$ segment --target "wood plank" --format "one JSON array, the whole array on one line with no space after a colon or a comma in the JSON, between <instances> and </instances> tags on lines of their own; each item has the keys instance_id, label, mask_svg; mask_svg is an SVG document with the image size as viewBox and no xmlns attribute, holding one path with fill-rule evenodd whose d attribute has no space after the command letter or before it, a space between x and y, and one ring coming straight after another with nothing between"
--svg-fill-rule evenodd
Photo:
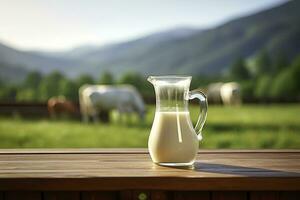
<instances>
[{"instance_id":1,"label":"wood plank","mask_svg":"<svg viewBox=\"0 0 300 200\"><path fill-rule=\"evenodd\" d=\"M300 154L290 154L287 156L271 155L260 155L253 159L252 160L253 155L236 157L223 155L219 156L213 154L209 155L200 155L199 160L195 164L195 168L192 170L187 170L183 171L182 169L170 168L153 165L148 155L133 155L129 154L121 156L119 155L92 155L88 154L83 157L79 155L65 155L61 154L59 155L0 155L0 165L1 167L0 174L8 171L5 170L11 170L17 172L21 170L56 170L58 173L60 168L65 170L64 172L72 171L74 169L79 169L94 167L92 168L102 170L104 167L108 169L112 167L118 168L120 166L130 169L136 168L140 171L144 170L167 171L180 171L188 173L192 172L196 172L199 174L202 172L218 172L220 175L235 172L238 172L235 174L244 173L243 175L247 175L259 172L267 173L268 172L273 172L278 175L282 174L287 175L299 175L300 158ZM139 161L139 165L135 164Z\"/></svg>"},{"instance_id":2,"label":"wood plank","mask_svg":"<svg viewBox=\"0 0 300 200\"><path fill-rule=\"evenodd\" d=\"M42 200L42 193L40 192L24 191L8 191L10 192L5 192L4 195L4 199L7 200Z\"/></svg>"},{"instance_id":3,"label":"wood plank","mask_svg":"<svg viewBox=\"0 0 300 200\"><path fill-rule=\"evenodd\" d=\"M291 191L287 192L280 192L279 195L279 199L282 200L299 200L300 198L300 191Z\"/></svg>"},{"instance_id":4,"label":"wood plank","mask_svg":"<svg viewBox=\"0 0 300 200\"><path fill-rule=\"evenodd\" d=\"M227 199L234 200L247 200L247 192L238 192L234 191L236 192L222 191L218 191L216 192L212 192L212 198L210 199L215 200L229 200Z\"/></svg>"},{"instance_id":5,"label":"wood plank","mask_svg":"<svg viewBox=\"0 0 300 200\"><path fill-rule=\"evenodd\" d=\"M118 199L118 193L113 191L109 192L110 191L100 191L102 192L96 191L93 191L89 192L82 192L81 196L82 196L81 200L113 200Z\"/></svg>"},{"instance_id":6,"label":"wood plank","mask_svg":"<svg viewBox=\"0 0 300 200\"><path fill-rule=\"evenodd\" d=\"M192 174L196 176L200 175L201 177L218 176L222 177L230 175L238 175L257 176L262 175L267 177L269 173L272 176L288 176L290 177L299 176L299 155L291 156L290 159L281 158L279 157L270 159L273 161L258 157L254 160L250 158L230 159L226 157L219 158L215 155L213 159L206 156L201 156L204 162L196 162L194 170L185 170L173 168L162 167L153 165L148 156L126 155L126 157L122 157L118 155L114 156L102 155L87 155L83 158L77 155L63 156L65 155L55 156L45 155L33 156L18 156L5 156L0 156L0 177L19 177L18 175L22 176L22 172L28 173L33 172L37 172L37 174L31 174L41 176L39 175L43 172L51 177L51 171L55 172L56 174L63 173L67 178L68 173L79 172L88 170L88 172L97 171L102 171L108 176L107 171L111 170L111 173L116 174L117 170L123 168L118 171L131 170L135 170L137 174L141 173L147 176L147 172L163 173L160 175L165 175L165 172L170 172L170 174L175 175L180 172L188 175ZM138 161L139 165L135 165Z\"/></svg>"},{"instance_id":7,"label":"wood plank","mask_svg":"<svg viewBox=\"0 0 300 200\"><path fill-rule=\"evenodd\" d=\"M185 169L181 168L164 167L153 164L148 153L141 153L146 151L142 149L135 154L133 150L129 153L117 153L123 149L116 149L111 152L107 150L102 153L43 153L32 153L18 154L16 150L14 153L0 153L0 190L38 190L42 191L61 190L81 190L85 191L100 190L142 190L146 189L157 190L203 190L201 191L238 190L242 191L249 190L275 190L279 191L300 190L300 152L284 152L246 151L242 153L234 152L207 151L204 153L199 152L194 168Z\"/></svg>"},{"instance_id":8,"label":"wood plank","mask_svg":"<svg viewBox=\"0 0 300 200\"><path fill-rule=\"evenodd\" d=\"M43 200L80 200L80 193L78 192L61 191L60 191L53 191L49 192L44 192L43 196Z\"/></svg>"},{"instance_id":9,"label":"wood plank","mask_svg":"<svg viewBox=\"0 0 300 200\"><path fill-rule=\"evenodd\" d=\"M258 192L250 192L250 200L279 200L279 192L272 191L264 192L266 191L262 191Z\"/></svg>"},{"instance_id":10,"label":"wood plank","mask_svg":"<svg viewBox=\"0 0 300 200\"><path fill-rule=\"evenodd\" d=\"M189 191L179 191L177 192L178 191L174 192L174 200L199 200L197 199L206 200L210 200L210 193L208 192Z\"/></svg>"}]
</instances>

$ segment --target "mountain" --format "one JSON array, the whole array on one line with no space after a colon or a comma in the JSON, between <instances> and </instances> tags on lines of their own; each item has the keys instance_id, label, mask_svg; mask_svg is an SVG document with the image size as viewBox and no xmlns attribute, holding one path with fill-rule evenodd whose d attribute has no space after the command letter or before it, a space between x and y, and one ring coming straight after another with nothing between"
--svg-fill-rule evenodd
<instances>
[{"instance_id":1,"label":"mountain","mask_svg":"<svg viewBox=\"0 0 300 200\"><path fill-rule=\"evenodd\" d=\"M155 33L133 40L124 42L109 44L103 46L89 45L80 46L75 48L68 51L60 52L34 52L39 54L49 56L53 56L59 58L63 58L76 59L88 61L98 61L104 59L110 60L111 56L113 60L118 54L125 54L136 49L147 49L153 46L158 45L164 42L171 41L178 39L185 38L197 33L201 32L203 30L190 27L179 27L171 29Z\"/></svg>"},{"instance_id":2,"label":"mountain","mask_svg":"<svg viewBox=\"0 0 300 200\"><path fill-rule=\"evenodd\" d=\"M141 72L144 75L146 71L141 70L141 65L136 61L143 57L142 56L146 54L154 48L156 48L166 43L171 43L184 38L187 38L203 30L195 29L184 27L173 29L157 33L152 34L138 39L127 42L120 43L108 45L104 47L100 48L96 50L87 52L76 59L84 60L90 67L87 69L90 74L99 74L105 70L114 72L117 76L129 70Z\"/></svg>"},{"instance_id":3,"label":"mountain","mask_svg":"<svg viewBox=\"0 0 300 200\"><path fill-rule=\"evenodd\" d=\"M97 45L81 45L83 46L79 46L70 50L64 51L31 51L31 53L33 53L44 56L48 56L53 57L60 58L75 59L83 56L84 55L89 53L90 52L95 51L101 47Z\"/></svg>"},{"instance_id":4,"label":"mountain","mask_svg":"<svg viewBox=\"0 0 300 200\"><path fill-rule=\"evenodd\" d=\"M20 66L9 64L5 64L7 63L0 62L0 82L4 81L7 82L14 83L22 81L25 78L29 71Z\"/></svg>"},{"instance_id":5,"label":"mountain","mask_svg":"<svg viewBox=\"0 0 300 200\"><path fill-rule=\"evenodd\" d=\"M123 54L127 49L146 48L149 46L177 38L187 37L201 30L197 29L185 27L178 28L152 34L139 39L123 43L111 44L101 47L94 45L87 45L78 47L68 51L57 52L37 51L21 51L0 43L0 73L3 74L0 78L6 77L5 80L13 78L15 73L17 80L23 79L29 71L35 70L46 74L56 70L61 72L71 77L75 77L82 73L89 73L97 77L98 77L101 70L92 68L96 65L98 67L97 63L99 58L110 60L114 58L118 53ZM10 65L12 69L8 69Z\"/></svg>"},{"instance_id":6,"label":"mountain","mask_svg":"<svg viewBox=\"0 0 300 200\"><path fill-rule=\"evenodd\" d=\"M175 38L169 40L159 41L158 43L152 42L145 46L139 45L134 45L136 41L119 44L117 49L103 48L85 56L86 61L88 61L92 67L90 68L91 72L98 73L102 70L109 70L117 74L123 73L124 71L133 70L146 74L205 74L212 75L225 73L228 68L237 57L241 56L249 58L262 49L267 49L273 57L281 51L292 57L300 53L300 20L300 1L291 1L277 7L231 21L220 26L193 34L187 37ZM147 39L142 37L140 40Z\"/></svg>"},{"instance_id":7,"label":"mountain","mask_svg":"<svg viewBox=\"0 0 300 200\"><path fill-rule=\"evenodd\" d=\"M300 53L300 1L290 1L276 7L230 21L222 25L210 29L204 30L187 27L181 27L148 35L134 40L99 46L94 45L79 47L69 51L59 52L30 52L20 51L0 44L0 61L9 64L16 65L20 65L27 70L37 70L47 73L53 70L59 70L72 77L82 73L88 73L97 77L102 72L107 70L113 72L115 76L119 76L127 71L137 71L145 75L154 74L177 74L210 75L224 74L235 59L240 56L247 58L251 58L261 50L266 48L272 57L275 57L277 53L283 52L291 58Z\"/></svg>"},{"instance_id":8,"label":"mountain","mask_svg":"<svg viewBox=\"0 0 300 200\"><path fill-rule=\"evenodd\" d=\"M48 73L55 70L61 71L63 73L73 76L78 75L73 71L77 71L75 69L80 67L82 62L74 59L60 58L43 55L38 53L22 51L12 48L3 44L0 44L0 63L4 63L6 69L8 66L12 66L12 68L16 68L13 66L18 66L18 68L22 68L27 71L37 70L43 73ZM2 70L0 70L1 74L4 73Z\"/></svg>"}]
</instances>

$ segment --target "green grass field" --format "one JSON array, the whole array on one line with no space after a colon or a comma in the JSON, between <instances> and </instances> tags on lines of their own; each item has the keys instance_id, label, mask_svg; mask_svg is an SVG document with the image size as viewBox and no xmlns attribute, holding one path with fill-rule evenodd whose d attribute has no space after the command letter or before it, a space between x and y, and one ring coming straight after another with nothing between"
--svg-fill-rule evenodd
<instances>
[{"instance_id":1,"label":"green grass field","mask_svg":"<svg viewBox=\"0 0 300 200\"><path fill-rule=\"evenodd\" d=\"M143 124L136 122L118 124L118 120L114 119L112 123L108 124L84 124L78 121L39 119L41 120L18 118L19 117L9 118L0 117L0 148L53 148L100 147L147 147L147 142L154 114L154 106L149 106L147 119ZM209 106L207 121L203 131L204 140L200 142L200 148L246 148L250 149L257 148L300 148L300 105L248 105L240 107L231 107ZM192 118L195 123L198 111L197 106L191 106L190 109Z\"/></svg>"}]
</instances>

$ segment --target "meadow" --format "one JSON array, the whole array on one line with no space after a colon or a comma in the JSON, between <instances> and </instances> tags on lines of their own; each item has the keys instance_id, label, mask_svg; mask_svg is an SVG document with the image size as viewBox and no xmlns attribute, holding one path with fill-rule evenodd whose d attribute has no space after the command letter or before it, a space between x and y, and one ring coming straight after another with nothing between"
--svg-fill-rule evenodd
<instances>
[{"instance_id":1,"label":"meadow","mask_svg":"<svg viewBox=\"0 0 300 200\"><path fill-rule=\"evenodd\" d=\"M149 106L145 122L141 123L136 118L120 123L119 119L114 115L111 123L107 124L102 123L96 124L85 124L79 121L63 119L58 120L42 119L32 119L17 117L0 117L0 148L94 148L147 147L147 142L154 115L155 106ZM295 104L281 105L247 105L235 107L209 106L208 117L203 132L203 139L199 144L201 148L238 148L245 149L268 148L278 149L283 148L300 148L300 104ZM198 113L198 107L194 105L190 107L191 117L195 123Z\"/></svg>"}]
</instances>

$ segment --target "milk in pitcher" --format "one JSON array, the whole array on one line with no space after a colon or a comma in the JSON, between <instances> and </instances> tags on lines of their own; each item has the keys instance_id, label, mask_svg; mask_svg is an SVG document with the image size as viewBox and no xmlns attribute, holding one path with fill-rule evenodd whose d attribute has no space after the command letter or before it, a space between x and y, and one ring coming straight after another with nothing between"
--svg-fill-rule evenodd
<instances>
[{"instance_id":1,"label":"milk in pitcher","mask_svg":"<svg viewBox=\"0 0 300 200\"><path fill-rule=\"evenodd\" d=\"M173 163L186 163L186 165L193 163L198 150L198 146L199 142L195 131L190 120L189 111L167 111L165 112L156 112L148 143L149 148L151 156L154 162L167 165Z\"/></svg>"}]
</instances>

